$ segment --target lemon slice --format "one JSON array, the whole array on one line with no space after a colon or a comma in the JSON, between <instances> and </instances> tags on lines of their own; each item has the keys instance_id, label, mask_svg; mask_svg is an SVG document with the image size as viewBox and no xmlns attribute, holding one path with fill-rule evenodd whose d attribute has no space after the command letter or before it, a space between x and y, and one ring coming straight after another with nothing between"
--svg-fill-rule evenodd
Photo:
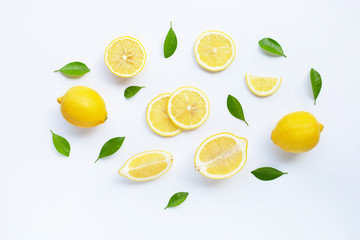
<instances>
[{"instance_id":1,"label":"lemon slice","mask_svg":"<svg viewBox=\"0 0 360 240\"><path fill-rule=\"evenodd\" d=\"M152 100L149 104L147 108L146 117L147 122L150 128L156 133L162 136L167 136L165 137L174 136L178 134L183 130L180 128L171 121L167 112L168 101L171 95L171 93L163 93Z\"/></svg>"},{"instance_id":2,"label":"lemon slice","mask_svg":"<svg viewBox=\"0 0 360 240\"><path fill-rule=\"evenodd\" d=\"M247 150L248 142L246 138L238 137L230 133L219 133L208 138L200 145L196 152L195 159L195 169L205 176L210 178L217 179L221 179L230 177L237 173L244 165L246 161L247 157Z\"/></svg>"},{"instance_id":3,"label":"lemon slice","mask_svg":"<svg viewBox=\"0 0 360 240\"><path fill-rule=\"evenodd\" d=\"M255 76L248 74L246 74L246 79L247 85L251 92L258 96L268 96L276 92L280 86L280 85L282 81L281 77L265 77Z\"/></svg>"},{"instance_id":4,"label":"lemon slice","mask_svg":"<svg viewBox=\"0 0 360 240\"><path fill-rule=\"evenodd\" d=\"M231 64L234 59L236 51L234 42L231 37L221 31L211 30L204 33L200 35L195 44L195 49L194 49L196 60L202 67L210 71L218 71L222 70L226 68Z\"/></svg>"},{"instance_id":5,"label":"lemon slice","mask_svg":"<svg viewBox=\"0 0 360 240\"><path fill-rule=\"evenodd\" d=\"M105 62L111 72L118 76L127 78L134 76L140 72L143 68L145 64L146 58L146 53L144 48L140 42L136 39L131 37L125 36L126 37L121 37L114 40L108 45L105 51Z\"/></svg>"},{"instance_id":6,"label":"lemon slice","mask_svg":"<svg viewBox=\"0 0 360 240\"><path fill-rule=\"evenodd\" d=\"M166 173L170 168L172 164L173 158L169 153L164 151L158 150L153 150L151 151L146 151L136 155L127 160L123 167L119 170L119 174L131 180L138 181L146 181L154 179L159 177Z\"/></svg>"},{"instance_id":7,"label":"lemon slice","mask_svg":"<svg viewBox=\"0 0 360 240\"><path fill-rule=\"evenodd\" d=\"M178 89L173 93L169 99L168 104L168 114L173 123L179 127L185 129L193 129L198 127L205 122L209 115L210 109L209 102L206 96L203 92L196 88L192 87L183 87Z\"/></svg>"}]
</instances>

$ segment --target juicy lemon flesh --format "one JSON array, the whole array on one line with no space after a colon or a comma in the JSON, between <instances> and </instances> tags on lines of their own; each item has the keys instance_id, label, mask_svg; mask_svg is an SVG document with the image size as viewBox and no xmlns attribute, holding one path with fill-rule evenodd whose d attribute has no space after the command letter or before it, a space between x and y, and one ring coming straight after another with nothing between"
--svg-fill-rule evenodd
<instances>
[{"instance_id":1,"label":"juicy lemon flesh","mask_svg":"<svg viewBox=\"0 0 360 240\"><path fill-rule=\"evenodd\" d=\"M207 172L214 175L226 175L236 170L240 165L243 160L243 155L242 151L239 147L237 141L231 138L227 137L219 137L209 142L204 145L199 156L200 161L206 164L207 168Z\"/></svg>"},{"instance_id":2,"label":"juicy lemon flesh","mask_svg":"<svg viewBox=\"0 0 360 240\"><path fill-rule=\"evenodd\" d=\"M315 147L318 143L320 139L320 135L323 129L323 125L317 121L315 117L311 114L307 112L297 112L291 113L285 116L278 122L271 135L271 138L275 144L285 151L295 153L300 153L309 151Z\"/></svg>"},{"instance_id":3,"label":"juicy lemon flesh","mask_svg":"<svg viewBox=\"0 0 360 240\"><path fill-rule=\"evenodd\" d=\"M136 41L128 38L123 38L125 39L120 39L116 41L107 49L106 62L113 72L122 75L132 75L140 70L143 66L145 59L145 54L143 50L141 45Z\"/></svg>"},{"instance_id":4,"label":"juicy lemon flesh","mask_svg":"<svg viewBox=\"0 0 360 240\"><path fill-rule=\"evenodd\" d=\"M172 159L171 161L170 157L172 157L168 154L161 153L154 151L156 152L148 152L134 157L128 160L130 162L120 169L120 174L126 176L132 180L141 181L150 180L160 176L166 172L170 168ZM123 169L126 169L124 173Z\"/></svg>"},{"instance_id":5,"label":"juicy lemon flesh","mask_svg":"<svg viewBox=\"0 0 360 240\"><path fill-rule=\"evenodd\" d=\"M212 68L220 67L226 65L231 58L233 57L234 53L233 49L232 44L229 39L219 34L210 34L201 38L199 43L197 47L197 52L201 61L207 65Z\"/></svg>"},{"instance_id":6,"label":"juicy lemon flesh","mask_svg":"<svg viewBox=\"0 0 360 240\"><path fill-rule=\"evenodd\" d=\"M275 86L277 85L278 81L278 79L274 77L264 77L250 76L249 79L250 84L258 91L261 92L268 92L272 91Z\"/></svg>"},{"instance_id":7,"label":"juicy lemon flesh","mask_svg":"<svg viewBox=\"0 0 360 240\"><path fill-rule=\"evenodd\" d=\"M182 131L181 130L180 128L173 123L169 117L167 110L168 102L169 99L171 94L164 94L164 95L159 97L161 98L152 100L155 101L148 110L149 111L148 115L150 123L149 122L150 127L154 132L159 134L163 136L172 136L177 134Z\"/></svg>"},{"instance_id":8,"label":"juicy lemon flesh","mask_svg":"<svg viewBox=\"0 0 360 240\"><path fill-rule=\"evenodd\" d=\"M176 121L182 124L182 125L191 126L199 124L206 116L207 112L207 103L201 95L197 92L189 90L185 90L180 93L174 97L171 102L171 113Z\"/></svg>"},{"instance_id":9,"label":"juicy lemon flesh","mask_svg":"<svg viewBox=\"0 0 360 240\"><path fill-rule=\"evenodd\" d=\"M60 103L60 109L63 116L68 122L76 126L81 127L88 128L96 126L105 122L107 118L107 112L104 100L101 97L97 92L90 88L82 86L77 86L71 88L67 91L63 97L58 98L58 102Z\"/></svg>"}]
</instances>

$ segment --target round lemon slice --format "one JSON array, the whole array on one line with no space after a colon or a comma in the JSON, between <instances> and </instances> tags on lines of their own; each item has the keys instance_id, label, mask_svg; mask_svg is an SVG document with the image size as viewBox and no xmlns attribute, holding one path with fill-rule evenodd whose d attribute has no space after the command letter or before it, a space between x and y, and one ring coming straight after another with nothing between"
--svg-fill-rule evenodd
<instances>
[{"instance_id":1,"label":"round lemon slice","mask_svg":"<svg viewBox=\"0 0 360 240\"><path fill-rule=\"evenodd\" d=\"M183 129L193 129L198 127L204 123L209 116L210 108L209 102L206 96L203 92L196 88L192 87L183 87L178 89L173 93L169 99L168 104L168 114L173 123L179 127Z\"/></svg>"},{"instance_id":2,"label":"round lemon slice","mask_svg":"<svg viewBox=\"0 0 360 240\"><path fill-rule=\"evenodd\" d=\"M194 50L196 59L200 66L210 71L218 71L222 70L226 68L231 64L234 59L236 52L234 41L231 38L231 37L220 31L212 30L202 33L198 38L195 44Z\"/></svg>"},{"instance_id":3,"label":"round lemon slice","mask_svg":"<svg viewBox=\"0 0 360 240\"><path fill-rule=\"evenodd\" d=\"M159 177L166 173L170 168L172 164L173 159L172 155L167 152L159 150L153 150L149 151L145 151L134 156L127 160L123 167L119 170L119 174L131 180L138 181L146 181L154 179Z\"/></svg>"},{"instance_id":4,"label":"round lemon slice","mask_svg":"<svg viewBox=\"0 0 360 240\"><path fill-rule=\"evenodd\" d=\"M140 42L137 39L127 36L121 37L114 40L108 45L105 51L105 62L111 72L118 76L126 78L134 76L140 72L144 67L146 59L146 53L144 48Z\"/></svg>"},{"instance_id":5,"label":"round lemon slice","mask_svg":"<svg viewBox=\"0 0 360 240\"><path fill-rule=\"evenodd\" d=\"M174 136L180 133L183 130L180 128L171 121L167 112L168 101L172 93L163 93L152 100L149 104L147 108L146 115L146 119L149 126L153 131L159 135L167 137Z\"/></svg>"},{"instance_id":6,"label":"round lemon slice","mask_svg":"<svg viewBox=\"0 0 360 240\"><path fill-rule=\"evenodd\" d=\"M232 176L238 172L245 164L247 157L247 150L248 142L246 138L238 137L230 133L219 133L208 138L200 145L196 152L195 159L195 169L205 176L214 179L221 179L228 178Z\"/></svg>"},{"instance_id":7,"label":"round lemon slice","mask_svg":"<svg viewBox=\"0 0 360 240\"><path fill-rule=\"evenodd\" d=\"M280 86L282 81L282 77L267 77L255 76L248 74L247 73L245 77L246 79L247 85L251 92L258 96L267 96L271 95L277 91Z\"/></svg>"}]
</instances>

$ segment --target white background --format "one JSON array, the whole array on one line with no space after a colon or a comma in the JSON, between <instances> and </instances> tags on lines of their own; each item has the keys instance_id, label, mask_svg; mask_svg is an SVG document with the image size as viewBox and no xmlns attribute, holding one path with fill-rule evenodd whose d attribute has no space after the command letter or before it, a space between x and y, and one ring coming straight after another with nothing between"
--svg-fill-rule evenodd
<instances>
[{"instance_id":1,"label":"white background","mask_svg":"<svg viewBox=\"0 0 360 240\"><path fill-rule=\"evenodd\" d=\"M208 1L130 0L77 1L73 0L53 1L3 1L0 10L1 121L0 210L0 240L144 239L360 239L359 146L359 80L360 55L359 40L360 2L356 0L291 1L287 0ZM170 92L184 85L196 86L208 95L212 111L206 123L196 130L184 132L174 138L164 138L156 135L148 127L145 118L145 110L149 101L162 92ZM241 172L229 179L216 181L204 177L194 170L193 157L198 145L210 135L226 131L247 138L249 142L248 161ZM280 150L270 139L271 130L283 115L298 110L310 111L325 126L320 142L314 150L303 154L289 154ZM99 92L105 100L109 116L106 123L92 129L83 129L72 126L62 118L56 99L76 84L88 86ZM212 29L222 30L232 36L236 44L237 54L231 66L223 72L209 73L198 66L193 55L194 42L201 33ZM104 50L113 39L126 35L132 36L142 41L147 53L147 62L142 72L132 79L121 79L110 72L103 61ZM159 179L143 183L134 183L116 173L128 158L137 153L153 149L162 149L174 154L174 163L170 171ZM245 73L283 77L282 85L274 95L259 99L248 90L244 77ZM119 153L93 164L104 142L115 136L127 136ZM71 79L53 71L72 61L83 61L92 71L77 79ZM260 182L249 172L264 165L273 167L290 173L272 182ZM280 43L288 57L271 57L262 52L257 43L262 37L272 37ZM163 59L162 47L171 19L178 38L178 48L171 58ZM225 104L228 93L234 95L242 103L249 126L229 114ZM52 144L50 129L66 138L72 146L70 158L66 158L57 153ZM319 71L323 79L323 88L314 107L309 75L311 67ZM172 194L179 191L189 191L189 197L180 207L163 210ZM123 91L129 85L146 85L145 89L129 100L124 99Z\"/></svg>"}]
</instances>

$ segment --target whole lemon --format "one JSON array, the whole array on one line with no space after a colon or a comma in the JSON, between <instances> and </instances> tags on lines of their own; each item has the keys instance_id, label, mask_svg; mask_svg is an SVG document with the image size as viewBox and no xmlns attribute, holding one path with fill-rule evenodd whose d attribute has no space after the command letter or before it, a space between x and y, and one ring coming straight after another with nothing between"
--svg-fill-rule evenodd
<instances>
[{"instance_id":1,"label":"whole lemon","mask_svg":"<svg viewBox=\"0 0 360 240\"><path fill-rule=\"evenodd\" d=\"M66 92L64 96L58 98L57 100L60 105L60 109L63 116L68 122L76 126L81 127L88 128L96 126L105 122L107 118L107 112L104 100L102 98L97 92L90 88L83 86L76 86L71 88Z\"/></svg>"},{"instance_id":2,"label":"whole lemon","mask_svg":"<svg viewBox=\"0 0 360 240\"><path fill-rule=\"evenodd\" d=\"M323 129L323 125L317 121L317 120L312 114L303 111L299 111L288 114L281 119L280 120L275 127L271 135L272 141L278 146L285 151L295 153L300 153L309 151L315 147L318 143L320 138L320 134Z\"/></svg>"}]
</instances>

